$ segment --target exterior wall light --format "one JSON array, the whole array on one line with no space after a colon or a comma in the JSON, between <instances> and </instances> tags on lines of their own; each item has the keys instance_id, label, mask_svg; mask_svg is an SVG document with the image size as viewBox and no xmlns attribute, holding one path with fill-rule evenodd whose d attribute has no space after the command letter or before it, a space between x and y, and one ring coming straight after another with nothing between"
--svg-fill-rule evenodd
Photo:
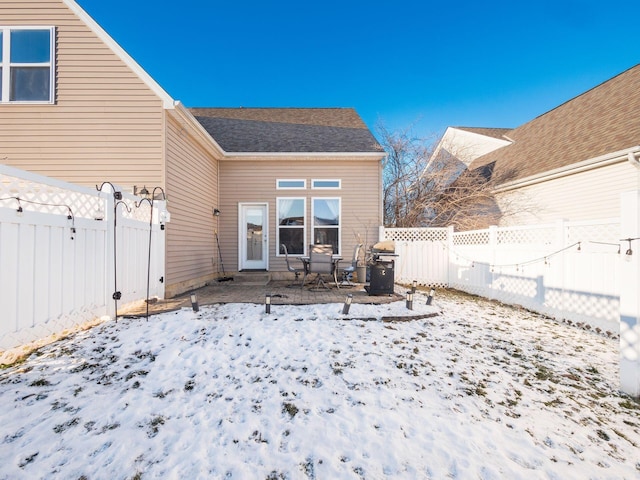
<instances>
[{"instance_id":1,"label":"exterior wall light","mask_svg":"<svg viewBox=\"0 0 640 480\"><path fill-rule=\"evenodd\" d=\"M220 216L221 212L219 209L215 208L214 207L213 214L213 215L217 217L218 216Z\"/></svg>"}]
</instances>

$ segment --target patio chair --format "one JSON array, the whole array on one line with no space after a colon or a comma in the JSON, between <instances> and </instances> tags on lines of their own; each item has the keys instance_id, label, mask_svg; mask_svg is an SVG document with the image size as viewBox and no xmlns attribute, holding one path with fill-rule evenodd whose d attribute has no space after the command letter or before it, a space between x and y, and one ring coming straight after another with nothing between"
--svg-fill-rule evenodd
<instances>
[{"instance_id":1,"label":"patio chair","mask_svg":"<svg viewBox=\"0 0 640 480\"><path fill-rule=\"evenodd\" d=\"M322 275L334 275L334 270L335 266L333 258L333 247L330 245L312 245L310 248L310 254L308 266L303 278L302 285L303 287L306 282L306 278L308 274L316 274L315 285L311 287L311 290L329 289ZM338 286L337 281L335 286Z\"/></svg>"},{"instance_id":2,"label":"patio chair","mask_svg":"<svg viewBox=\"0 0 640 480\"><path fill-rule=\"evenodd\" d=\"M342 278L340 284L341 287L353 287L355 284L352 282L353 274L356 268L360 249L362 248L363 244L357 244L354 248L354 250L351 264L345 267L342 271Z\"/></svg>"},{"instance_id":3,"label":"patio chair","mask_svg":"<svg viewBox=\"0 0 640 480\"><path fill-rule=\"evenodd\" d=\"M296 268L290 264L288 254L288 250L285 244L280 244L283 250L288 271L294 273L295 277L295 282L286 286L291 287L299 286L298 281L301 273L305 272L305 268Z\"/></svg>"}]
</instances>

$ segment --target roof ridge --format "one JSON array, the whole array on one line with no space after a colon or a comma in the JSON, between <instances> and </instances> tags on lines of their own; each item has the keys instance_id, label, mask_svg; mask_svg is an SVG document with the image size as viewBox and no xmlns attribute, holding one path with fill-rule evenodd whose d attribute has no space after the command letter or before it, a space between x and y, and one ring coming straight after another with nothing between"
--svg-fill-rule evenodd
<instances>
[{"instance_id":1,"label":"roof ridge","mask_svg":"<svg viewBox=\"0 0 640 480\"><path fill-rule=\"evenodd\" d=\"M640 66L640 62L611 77L580 93L549 110L537 116L521 125L525 125L556 110L573 101L581 97L586 95L596 89L614 80L632 70Z\"/></svg>"}]
</instances>

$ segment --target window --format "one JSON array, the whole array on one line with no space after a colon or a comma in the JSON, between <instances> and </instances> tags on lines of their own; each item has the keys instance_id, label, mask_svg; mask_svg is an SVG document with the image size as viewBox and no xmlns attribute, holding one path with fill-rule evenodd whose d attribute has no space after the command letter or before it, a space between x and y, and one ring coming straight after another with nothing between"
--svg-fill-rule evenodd
<instances>
[{"instance_id":1,"label":"window","mask_svg":"<svg viewBox=\"0 0 640 480\"><path fill-rule=\"evenodd\" d=\"M306 189L306 179L276 179L276 188L280 190L283 189Z\"/></svg>"},{"instance_id":2,"label":"window","mask_svg":"<svg viewBox=\"0 0 640 480\"><path fill-rule=\"evenodd\" d=\"M341 189L341 179L312 179L312 189Z\"/></svg>"},{"instance_id":3,"label":"window","mask_svg":"<svg viewBox=\"0 0 640 480\"><path fill-rule=\"evenodd\" d=\"M30 27L0 27L0 103L16 102L53 103L54 79L54 28Z\"/></svg>"},{"instance_id":4,"label":"window","mask_svg":"<svg viewBox=\"0 0 640 480\"><path fill-rule=\"evenodd\" d=\"M289 255L304 255L304 249L306 233L305 220L306 202L306 198L277 198L277 211L276 213L278 221L277 230L277 242L279 255L284 255L281 245L285 244Z\"/></svg>"},{"instance_id":5,"label":"window","mask_svg":"<svg viewBox=\"0 0 640 480\"><path fill-rule=\"evenodd\" d=\"M339 254L340 250L340 229L341 207L340 198L313 198L312 210L313 220L313 244L332 244L334 254Z\"/></svg>"}]
</instances>

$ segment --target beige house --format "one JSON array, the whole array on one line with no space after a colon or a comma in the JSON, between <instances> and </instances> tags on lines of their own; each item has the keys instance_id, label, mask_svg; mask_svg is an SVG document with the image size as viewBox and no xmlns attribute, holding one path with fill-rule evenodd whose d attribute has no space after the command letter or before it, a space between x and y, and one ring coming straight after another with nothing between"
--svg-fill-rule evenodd
<instances>
[{"instance_id":1,"label":"beige house","mask_svg":"<svg viewBox=\"0 0 640 480\"><path fill-rule=\"evenodd\" d=\"M381 163L384 153L354 109L188 109L172 98L73 0L0 0L1 76L0 119L0 157L4 164L90 187L108 181L129 192L161 187L167 198L171 219L166 231L166 296L172 296L216 279L221 269L216 234L226 272L263 271L284 275L286 267L279 245L288 244L294 256L306 254L309 243L332 243L336 252L348 258L359 233L374 244L382 217Z\"/></svg>"},{"instance_id":2,"label":"beige house","mask_svg":"<svg viewBox=\"0 0 640 480\"><path fill-rule=\"evenodd\" d=\"M509 182L499 186L496 193L499 206L509 202L517 202L511 208L516 214L503 219L502 224L519 224L546 223L561 219L577 221L620 217L621 193L640 189L640 64L628 70L530 121L514 129L449 128L443 137L436 152L441 157L443 149L453 158L472 169L489 167L496 173L508 171L515 172L515 176Z\"/></svg>"}]
</instances>

